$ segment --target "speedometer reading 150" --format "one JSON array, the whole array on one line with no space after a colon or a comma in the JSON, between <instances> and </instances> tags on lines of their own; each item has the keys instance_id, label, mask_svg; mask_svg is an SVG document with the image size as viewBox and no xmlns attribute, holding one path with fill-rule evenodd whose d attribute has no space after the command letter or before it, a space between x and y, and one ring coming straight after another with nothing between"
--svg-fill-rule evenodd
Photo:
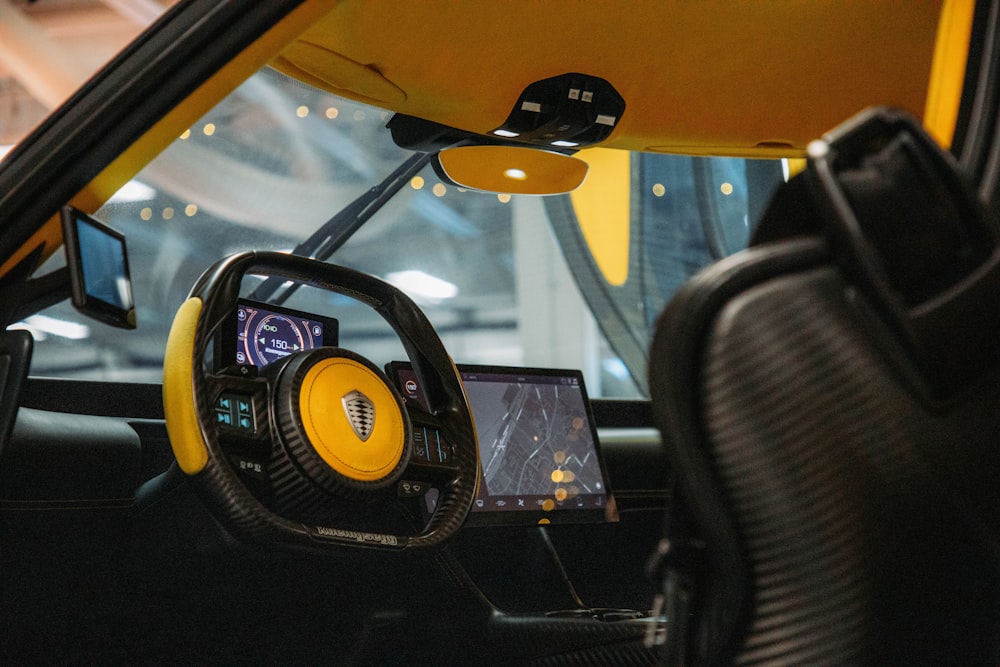
<instances>
[{"instance_id":1,"label":"speedometer reading 150","mask_svg":"<svg viewBox=\"0 0 1000 667\"><path fill-rule=\"evenodd\" d=\"M296 322L282 314L272 314L261 319L254 328L253 337L252 353L255 365L262 366L277 360L288 355L305 349L305 343L302 330Z\"/></svg>"},{"instance_id":2,"label":"speedometer reading 150","mask_svg":"<svg viewBox=\"0 0 1000 667\"><path fill-rule=\"evenodd\" d=\"M314 316L300 316L296 313L279 312L246 304L240 304L236 310L237 330L237 343L234 361L238 364L247 364L261 367L287 356L301 351L314 349L325 344L325 322Z\"/></svg>"}]
</instances>

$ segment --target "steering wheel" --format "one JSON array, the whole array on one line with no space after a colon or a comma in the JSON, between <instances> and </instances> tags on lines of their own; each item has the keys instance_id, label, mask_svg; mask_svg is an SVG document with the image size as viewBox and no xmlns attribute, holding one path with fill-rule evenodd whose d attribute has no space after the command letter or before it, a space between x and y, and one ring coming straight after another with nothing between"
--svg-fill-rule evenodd
<instances>
[{"instance_id":1,"label":"steering wheel","mask_svg":"<svg viewBox=\"0 0 1000 667\"><path fill-rule=\"evenodd\" d=\"M347 268L276 252L246 252L223 259L204 272L175 316L166 347L163 388L166 426L177 463L201 492L213 513L237 536L257 542L324 550L346 546L397 549L436 546L459 529L472 505L478 481L479 453L472 419L458 371L425 315L403 292L381 280ZM223 325L231 323L243 278L249 274L277 277L346 295L371 307L389 323L402 343L427 399L428 411L406 404L381 370L362 356L336 346L296 352L257 371L252 366L224 366L211 342L229 334ZM398 527L379 529L389 515L409 517ZM438 497L432 508L416 511L426 500L422 496L432 488Z\"/></svg>"}]
</instances>

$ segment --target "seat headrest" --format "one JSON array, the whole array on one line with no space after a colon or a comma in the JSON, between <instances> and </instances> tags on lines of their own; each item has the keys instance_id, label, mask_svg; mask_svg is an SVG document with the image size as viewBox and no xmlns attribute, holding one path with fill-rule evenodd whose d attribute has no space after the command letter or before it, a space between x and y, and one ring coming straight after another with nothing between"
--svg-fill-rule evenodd
<instances>
[{"instance_id":1,"label":"seat headrest","mask_svg":"<svg viewBox=\"0 0 1000 667\"><path fill-rule=\"evenodd\" d=\"M895 110L876 108L865 111L810 145L807 169L778 190L751 243L756 245L794 236L821 235L827 238L845 277L864 294L877 314L893 330L921 373L932 398L939 401L954 395L1000 359L996 333L1000 332L1000 301L986 296L1000 291L1000 227L985 210L950 154L940 149L911 116Z\"/></svg>"}]
</instances>

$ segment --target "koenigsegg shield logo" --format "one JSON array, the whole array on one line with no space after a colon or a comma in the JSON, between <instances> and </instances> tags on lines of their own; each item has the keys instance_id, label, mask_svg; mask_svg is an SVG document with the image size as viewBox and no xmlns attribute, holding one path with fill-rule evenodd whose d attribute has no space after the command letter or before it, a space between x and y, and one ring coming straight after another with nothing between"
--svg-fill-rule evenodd
<instances>
[{"instance_id":1,"label":"koenigsegg shield logo","mask_svg":"<svg viewBox=\"0 0 1000 667\"><path fill-rule=\"evenodd\" d=\"M342 402L348 421L355 433L361 441L367 441L373 431L375 415L375 407L373 402L365 395L359 391L355 390L342 397Z\"/></svg>"}]
</instances>

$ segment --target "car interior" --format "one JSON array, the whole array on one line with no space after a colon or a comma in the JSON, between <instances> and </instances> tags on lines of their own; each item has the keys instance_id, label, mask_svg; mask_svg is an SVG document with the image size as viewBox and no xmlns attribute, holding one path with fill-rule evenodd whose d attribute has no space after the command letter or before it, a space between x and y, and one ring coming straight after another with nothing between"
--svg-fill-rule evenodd
<instances>
[{"instance_id":1,"label":"car interior","mask_svg":"<svg viewBox=\"0 0 1000 667\"><path fill-rule=\"evenodd\" d=\"M996 426L1000 184L1000 1L922 3L697 3L638 0L617 4L276 0L269 3L180 0L0 159L0 659L6 664L704 665L749 664L997 664L1000 660L1000 510Z\"/></svg>"}]
</instances>

